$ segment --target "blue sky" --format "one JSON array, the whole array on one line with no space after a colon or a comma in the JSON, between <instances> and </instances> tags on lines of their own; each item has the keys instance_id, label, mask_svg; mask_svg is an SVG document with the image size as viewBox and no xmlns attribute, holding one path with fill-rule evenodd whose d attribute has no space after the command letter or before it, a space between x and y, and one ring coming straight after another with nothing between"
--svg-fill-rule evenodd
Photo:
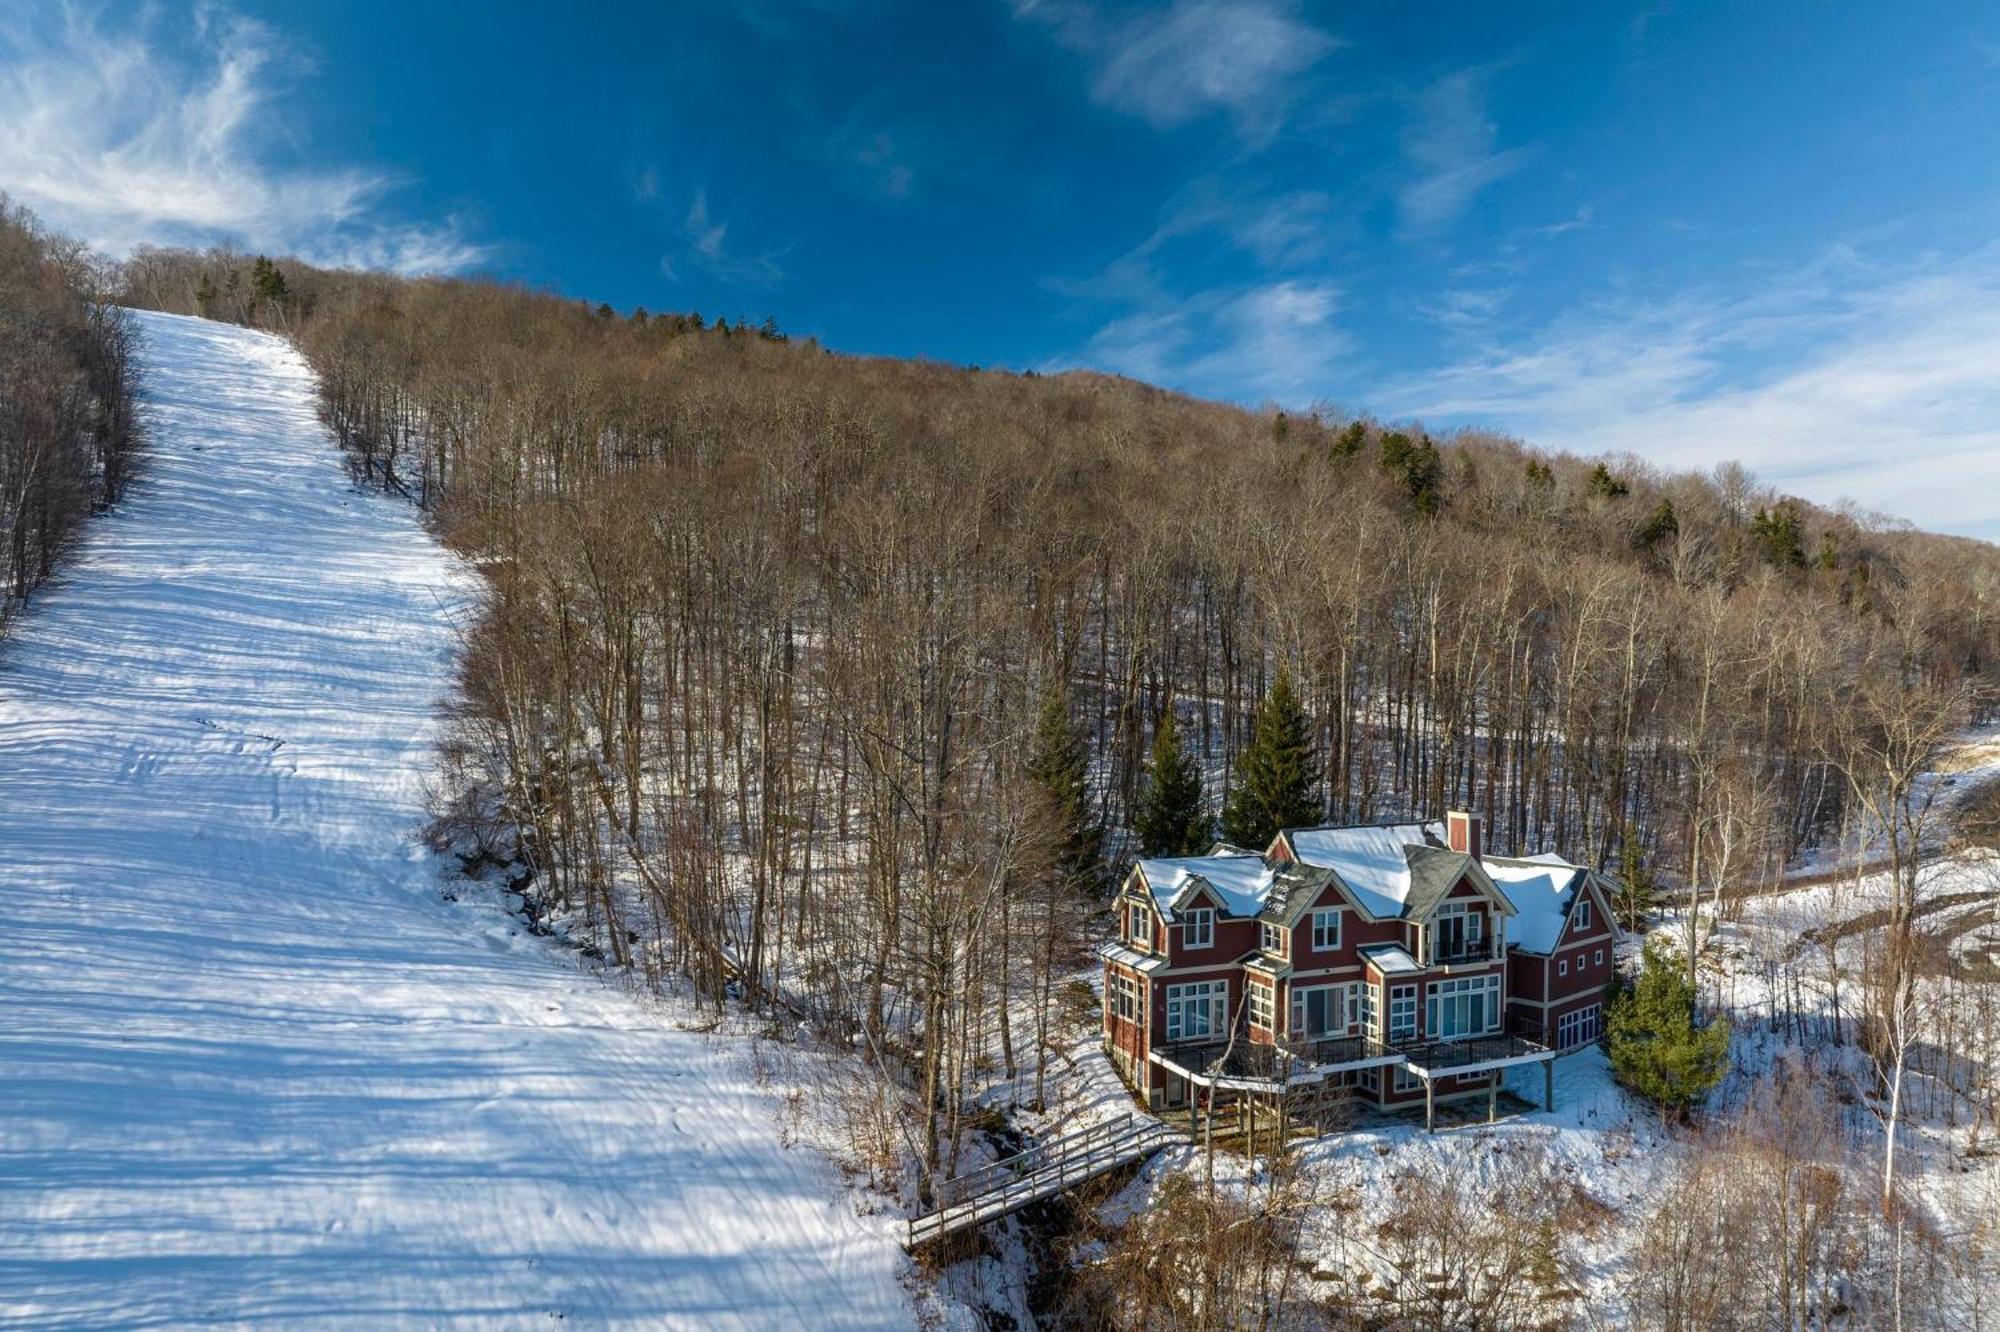
<instances>
[{"instance_id":1,"label":"blue sky","mask_svg":"<svg viewBox=\"0 0 2000 1332\"><path fill-rule=\"evenodd\" d=\"M1087 0L755 0L576 6L585 15L552 23L543 5L398 3L69 6L26 0L0 13L0 190L103 248L215 240L403 271L484 271L612 304L776 319L837 348L1042 370L1090 365L1245 404L1322 402L1430 426L1491 425L1547 447L1631 453L1668 468L1740 459L1773 485L2000 540L2000 13L1989 5L1632 3L1306 6L1270 0L1091 3Z\"/></svg>"}]
</instances>

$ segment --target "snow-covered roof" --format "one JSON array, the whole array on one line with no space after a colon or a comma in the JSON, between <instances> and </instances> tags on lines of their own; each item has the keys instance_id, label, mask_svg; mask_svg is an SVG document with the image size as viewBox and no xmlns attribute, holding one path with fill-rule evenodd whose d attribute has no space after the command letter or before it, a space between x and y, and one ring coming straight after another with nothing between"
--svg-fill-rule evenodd
<instances>
[{"instance_id":1,"label":"snow-covered roof","mask_svg":"<svg viewBox=\"0 0 2000 1332\"><path fill-rule=\"evenodd\" d=\"M1366 946L1359 949L1360 955L1372 964L1384 975L1403 974L1423 970L1416 960L1402 945L1390 943Z\"/></svg>"},{"instance_id":2,"label":"snow-covered roof","mask_svg":"<svg viewBox=\"0 0 2000 1332\"><path fill-rule=\"evenodd\" d=\"M1508 942L1523 951L1545 954L1551 952L1559 939L1574 895L1586 874L1585 868L1565 862L1560 856L1544 853L1528 857L1483 860L1483 868L1517 912L1508 929Z\"/></svg>"},{"instance_id":3,"label":"snow-covered roof","mask_svg":"<svg viewBox=\"0 0 2000 1332\"><path fill-rule=\"evenodd\" d=\"M1260 854L1246 853L1209 856L1141 859L1136 863L1162 916L1169 920L1205 884L1230 916L1254 916L1260 911L1276 874Z\"/></svg>"},{"instance_id":4,"label":"snow-covered roof","mask_svg":"<svg viewBox=\"0 0 2000 1332\"><path fill-rule=\"evenodd\" d=\"M1098 955L1105 960L1121 964L1144 973L1150 973L1165 968L1169 962L1165 957L1142 953L1114 941L1107 941L1098 949Z\"/></svg>"},{"instance_id":5,"label":"snow-covered roof","mask_svg":"<svg viewBox=\"0 0 2000 1332\"><path fill-rule=\"evenodd\" d=\"M1302 828L1287 830L1286 836L1295 855L1306 864L1333 870L1367 912L1378 918L1400 916L1412 883L1406 848L1440 844L1443 840L1443 825L1416 823L1404 825Z\"/></svg>"}]
</instances>

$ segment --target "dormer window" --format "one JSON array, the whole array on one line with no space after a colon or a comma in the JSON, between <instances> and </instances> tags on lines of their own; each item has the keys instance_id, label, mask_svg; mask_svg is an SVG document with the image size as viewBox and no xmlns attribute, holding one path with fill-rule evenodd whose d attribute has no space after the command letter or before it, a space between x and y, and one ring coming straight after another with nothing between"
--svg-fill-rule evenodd
<instances>
[{"instance_id":1,"label":"dormer window","mask_svg":"<svg viewBox=\"0 0 2000 1332\"><path fill-rule=\"evenodd\" d=\"M1592 916L1591 903L1588 897L1582 897L1577 903L1574 911L1575 931L1580 934L1589 930L1592 925Z\"/></svg>"},{"instance_id":2,"label":"dormer window","mask_svg":"<svg viewBox=\"0 0 2000 1332\"><path fill-rule=\"evenodd\" d=\"M1341 912L1337 910L1320 910L1312 913L1312 949L1317 952L1333 952L1339 950L1341 934Z\"/></svg>"},{"instance_id":3,"label":"dormer window","mask_svg":"<svg viewBox=\"0 0 2000 1332\"><path fill-rule=\"evenodd\" d=\"M1128 941L1143 950L1150 951L1152 939L1150 915L1144 906L1137 903L1128 905L1126 933Z\"/></svg>"},{"instance_id":4,"label":"dormer window","mask_svg":"<svg viewBox=\"0 0 2000 1332\"><path fill-rule=\"evenodd\" d=\"M1289 953L1287 947L1289 932L1285 927L1264 921L1261 925L1261 946L1264 951L1275 956L1283 957Z\"/></svg>"},{"instance_id":5,"label":"dormer window","mask_svg":"<svg viewBox=\"0 0 2000 1332\"><path fill-rule=\"evenodd\" d=\"M1214 910L1209 908L1196 908L1185 913L1182 928L1182 946L1187 949L1206 949L1213 945Z\"/></svg>"}]
</instances>

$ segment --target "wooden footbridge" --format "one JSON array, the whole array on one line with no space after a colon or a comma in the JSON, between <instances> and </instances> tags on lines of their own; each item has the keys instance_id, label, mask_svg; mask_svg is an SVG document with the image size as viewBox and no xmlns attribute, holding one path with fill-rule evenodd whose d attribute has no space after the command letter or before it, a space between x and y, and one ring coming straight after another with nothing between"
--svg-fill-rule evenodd
<instances>
[{"instance_id":1,"label":"wooden footbridge","mask_svg":"<svg viewBox=\"0 0 2000 1332\"><path fill-rule=\"evenodd\" d=\"M1185 1133L1149 1116L1126 1114L1065 1135L945 1183L940 1188L941 1207L909 1222L906 1246L911 1249L952 1233L978 1226L1075 1187L1085 1181L1148 1158L1167 1145L1189 1141Z\"/></svg>"}]
</instances>

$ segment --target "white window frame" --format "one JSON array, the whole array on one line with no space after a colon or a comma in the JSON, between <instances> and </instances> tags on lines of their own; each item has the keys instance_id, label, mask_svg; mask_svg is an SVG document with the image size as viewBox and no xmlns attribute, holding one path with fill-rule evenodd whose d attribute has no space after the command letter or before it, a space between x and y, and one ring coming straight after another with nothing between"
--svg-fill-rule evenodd
<instances>
[{"instance_id":1,"label":"white window frame","mask_svg":"<svg viewBox=\"0 0 2000 1332\"><path fill-rule=\"evenodd\" d=\"M1379 993L1376 985L1365 980L1357 983L1360 990L1360 1011L1363 1031L1371 1039L1380 1039L1381 1031L1380 1022L1381 1014Z\"/></svg>"},{"instance_id":2,"label":"white window frame","mask_svg":"<svg viewBox=\"0 0 2000 1332\"><path fill-rule=\"evenodd\" d=\"M1557 1022L1556 1047L1559 1051L1573 1049L1600 1039L1603 1032L1603 1007L1601 1003L1586 1006L1562 1015Z\"/></svg>"},{"instance_id":3,"label":"white window frame","mask_svg":"<svg viewBox=\"0 0 2000 1332\"><path fill-rule=\"evenodd\" d=\"M1595 950L1593 957L1593 966L1602 966L1604 961L1604 951L1602 948Z\"/></svg>"},{"instance_id":4,"label":"white window frame","mask_svg":"<svg viewBox=\"0 0 2000 1332\"><path fill-rule=\"evenodd\" d=\"M1420 1090L1423 1084L1422 1080L1405 1065L1395 1065L1391 1091L1399 1094Z\"/></svg>"},{"instance_id":5,"label":"white window frame","mask_svg":"<svg viewBox=\"0 0 2000 1332\"><path fill-rule=\"evenodd\" d=\"M1579 897L1573 913L1573 917L1575 924L1575 931L1580 934L1587 932L1592 926L1593 917L1591 900L1586 894Z\"/></svg>"},{"instance_id":6,"label":"white window frame","mask_svg":"<svg viewBox=\"0 0 2000 1332\"><path fill-rule=\"evenodd\" d=\"M1567 977L1569 968L1568 958L1559 958L1557 964L1557 973L1558 977Z\"/></svg>"},{"instance_id":7,"label":"white window frame","mask_svg":"<svg viewBox=\"0 0 2000 1332\"><path fill-rule=\"evenodd\" d=\"M1228 984L1223 980L1168 985L1166 993L1167 1015L1166 1040L1170 1042L1206 1038L1220 1039L1226 1037L1228 1028ZM1206 1024L1191 1020L1198 1016L1206 1019Z\"/></svg>"},{"instance_id":8,"label":"white window frame","mask_svg":"<svg viewBox=\"0 0 2000 1332\"><path fill-rule=\"evenodd\" d=\"M1451 1040L1490 1034L1500 1030L1500 978L1496 973L1437 981L1430 984L1426 998L1426 1031L1432 1039ZM1453 1031L1444 1032L1447 1003L1453 1010ZM1468 1020L1463 1023L1456 1021L1461 1017Z\"/></svg>"},{"instance_id":9,"label":"white window frame","mask_svg":"<svg viewBox=\"0 0 2000 1332\"><path fill-rule=\"evenodd\" d=\"M1250 1023L1266 1030L1275 1032L1275 996L1273 987L1246 979L1247 1001Z\"/></svg>"},{"instance_id":10,"label":"white window frame","mask_svg":"<svg viewBox=\"0 0 2000 1332\"><path fill-rule=\"evenodd\" d=\"M1360 982L1305 986L1293 986L1290 992L1290 1035L1300 1039L1332 1039L1351 1034L1355 1027L1359 1009ZM1308 1020L1309 995L1325 994L1324 1002L1330 1021L1324 1030L1311 1030Z\"/></svg>"},{"instance_id":11,"label":"white window frame","mask_svg":"<svg viewBox=\"0 0 2000 1332\"><path fill-rule=\"evenodd\" d=\"M1290 931L1282 925L1260 921L1260 945L1263 951L1278 957L1289 957L1288 947Z\"/></svg>"},{"instance_id":12,"label":"white window frame","mask_svg":"<svg viewBox=\"0 0 2000 1332\"><path fill-rule=\"evenodd\" d=\"M1182 924L1182 947L1187 950L1199 950L1211 948L1214 943L1214 921L1215 913L1213 908L1193 908L1184 913Z\"/></svg>"},{"instance_id":13,"label":"white window frame","mask_svg":"<svg viewBox=\"0 0 2000 1332\"><path fill-rule=\"evenodd\" d=\"M1113 971L1109 975L1107 1002L1112 1016L1136 1023L1143 1023L1142 1006L1139 997L1139 987L1137 981L1125 973Z\"/></svg>"},{"instance_id":14,"label":"white window frame","mask_svg":"<svg viewBox=\"0 0 2000 1332\"><path fill-rule=\"evenodd\" d=\"M1136 902L1128 903L1127 920L1127 940L1142 951L1152 952L1153 934L1150 913L1144 905Z\"/></svg>"},{"instance_id":15,"label":"white window frame","mask_svg":"<svg viewBox=\"0 0 2000 1332\"><path fill-rule=\"evenodd\" d=\"M1390 988L1388 1010L1388 1038L1391 1042L1398 1040L1415 1040L1418 1034L1418 986L1414 984L1394 986Z\"/></svg>"},{"instance_id":16,"label":"white window frame","mask_svg":"<svg viewBox=\"0 0 2000 1332\"><path fill-rule=\"evenodd\" d=\"M1342 921L1343 912L1337 909L1315 910L1311 918L1311 946L1314 952L1335 952L1341 947Z\"/></svg>"}]
</instances>

